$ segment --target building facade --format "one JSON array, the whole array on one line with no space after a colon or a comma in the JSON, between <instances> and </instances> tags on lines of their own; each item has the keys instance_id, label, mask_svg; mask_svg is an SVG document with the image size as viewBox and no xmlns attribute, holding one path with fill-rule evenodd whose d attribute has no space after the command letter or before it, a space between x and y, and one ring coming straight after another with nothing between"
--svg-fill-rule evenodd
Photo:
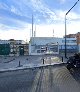
<instances>
[{"instance_id":1,"label":"building facade","mask_svg":"<svg viewBox=\"0 0 80 92\"><path fill-rule=\"evenodd\" d=\"M0 40L0 55L4 55L13 56L26 55L28 55L28 44L26 43L22 40L17 40L11 39L9 40Z\"/></svg>"},{"instance_id":2,"label":"building facade","mask_svg":"<svg viewBox=\"0 0 80 92\"><path fill-rule=\"evenodd\" d=\"M80 32L79 32L75 34L70 34L66 35L66 38L76 38L77 45L78 51L79 53L80 51Z\"/></svg>"},{"instance_id":3,"label":"building facade","mask_svg":"<svg viewBox=\"0 0 80 92\"><path fill-rule=\"evenodd\" d=\"M66 38L75 38L76 36L76 34L70 34L66 35Z\"/></svg>"},{"instance_id":4,"label":"building facade","mask_svg":"<svg viewBox=\"0 0 80 92\"><path fill-rule=\"evenodd\" d=\"M39 55L44 54L45 54L49 52L50 53L54 54L58 54L65 51L65 38L61 38L51 37L31 37L29 44L29 55L34 55L38 54L36 55L41 54ZM67 44L66 48L67 46L67 52L69 53L73 53L77 52L77 45L76 38L67 38L66 44L67 42L66 46Z\"/></svg>"},{"instance_id":5,"label":"building facade","mask_svg":"<svg viewBox=\"0 0 80 92\"><path fill-rule=\"evenodd\" d=\"M77 40L78 50L80 53L80 33L79 31L76 35Z\"/></svg>"}]
</instances>

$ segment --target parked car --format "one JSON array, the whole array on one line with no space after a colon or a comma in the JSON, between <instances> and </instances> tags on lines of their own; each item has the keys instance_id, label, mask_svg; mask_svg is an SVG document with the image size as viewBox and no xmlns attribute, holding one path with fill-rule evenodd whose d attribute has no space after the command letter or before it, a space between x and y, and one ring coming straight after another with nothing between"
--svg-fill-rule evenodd
<instances>
[{"instance_id":1,"label":"parked car","mask_svg":"<svg viewBox=\"0 0 80 92\"><path fill-rule=\"evenodd\" d=\"M67 69L70 70L72 68L80 68L80 53L77 53L72 56L70 57L69 58L67 62Z\"/></svg>"}]
</instances>

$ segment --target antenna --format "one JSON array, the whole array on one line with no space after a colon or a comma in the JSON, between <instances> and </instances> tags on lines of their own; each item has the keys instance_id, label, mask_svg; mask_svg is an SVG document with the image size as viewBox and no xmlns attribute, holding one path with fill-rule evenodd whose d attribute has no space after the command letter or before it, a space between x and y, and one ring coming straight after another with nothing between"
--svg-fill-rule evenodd
<instances>
[{"instance_id":1,"label":"antenna","mask_svg":"<svg viewBox=\"0 0 80 92\"><path fill-rule=\"evenodd\" d=\"M35 26L34 37L36 37L36 24Z\"/></svg>"},{"instance_id":2,"label":"antenna","mask_svg":"<svg viewBox=\"0 0 80 92\"><path fill-rule=\"evenodd\" d=\"M36 24L35 26L34 37L36 37Z\"/></svg>"},{"instance_id":3,"label":"antenna","mask_svg":"<svg viewBox=\"0 0 80 92\"><path fill-rule=\"evenodd\" d=\"M32 15L32 38L33 36L33 13Z\"/></svg>"},{"instance_id":4,"label":"antenna","mask_svg":"<svg viewBox=\"0 0 80 92\"><path fill-rule=\"evenodd\" d=\"M54 36L54 28L53 30L53 38Z\"/></svg>"}]
</instances>

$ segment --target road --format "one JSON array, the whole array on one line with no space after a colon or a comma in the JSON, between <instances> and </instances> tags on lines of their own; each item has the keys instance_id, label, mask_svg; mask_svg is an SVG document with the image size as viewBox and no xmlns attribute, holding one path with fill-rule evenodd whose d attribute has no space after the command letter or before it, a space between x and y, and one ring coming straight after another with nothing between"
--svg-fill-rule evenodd
<instances>
[{"instance_id":1,"label":"road","mask_svg":"<svg viewBox=\"0 0 80 92\"><path fill-rule=\"evenodd\" d=\"M53 66L49 66L40 68L30 69L24 70L14 71L10 72L0 73L0 92L80 92L80 70L74 70L68 71L65 66L66 65L55 65Z\"/></svg>"}]
</instances>

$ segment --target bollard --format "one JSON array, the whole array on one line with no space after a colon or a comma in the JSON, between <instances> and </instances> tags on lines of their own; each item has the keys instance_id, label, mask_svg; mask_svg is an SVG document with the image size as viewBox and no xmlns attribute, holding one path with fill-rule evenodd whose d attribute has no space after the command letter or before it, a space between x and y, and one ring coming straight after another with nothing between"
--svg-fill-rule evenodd
<instances>
[{"instance_id":1,"label":"bollard","mask_svg":"<svg viewBox=\"0 0 80 92\"><path fill-rule=\"evenodd\" d=\"M21 65L20 64L20 60L19 63L19 68Z\"/></svg>"},{"instance_id":2,"label":"bollard","mask_svg":"<svg viewBox=\"0 0 80 92\"><path fill-rule=\"evenodd\" d=\"M62 58L62 63L63 61L63 56Z\"/></svg>"},{"instance_id":3,"label":"bollard","mask_svg":"<svg viewBox=\"0 0 80 92\"><path fill-rule=\"evenodd\" d=\"M28 60L28 59L29 58L25 59Z\"/></svg>"},{"instance_id":4,"label":"bollard","mask_svg":"<svg viewBox=\"0 0 80 92\"><path fill-rule=\"evenodd\" d=\"M43 65L44 63L44 58L43 60Z\"/></svg>"}]
</instances>

